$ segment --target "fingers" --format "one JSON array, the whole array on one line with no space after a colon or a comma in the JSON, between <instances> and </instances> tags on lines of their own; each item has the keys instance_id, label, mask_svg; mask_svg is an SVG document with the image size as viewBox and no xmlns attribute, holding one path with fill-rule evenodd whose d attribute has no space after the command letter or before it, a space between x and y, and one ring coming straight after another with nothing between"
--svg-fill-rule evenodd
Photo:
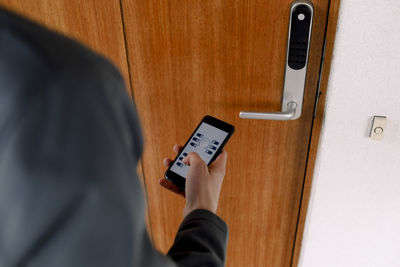
<instances>
[{"instance_id":1,"label":"fingers","mask_svg":"<svg viewBox=\"0 0 400 267\"><path fill-rule=\"evenodd\" d=\"M220 172L225 173L226 164L227 160L227 153L224 149L221 153L212 164L210 164L209 168L211 172L214 171L216 171Z\"/></svg>"},{"instance_id":2,"label":"fingers","mask_svg":"<svg viewBox=\"0 0 400 267\"><path fill-rule=\"evenodd\" d=\"M165 167L169 167L172 164L173 160L169 158L164 158L163 160L163 164ZM179 144L175 144L173 148L174 152L177 154L179 154L182 150L183 147L180 145Z\"/></svg>"},{"instance_id":3,"label":"fingers","mask_svg":"<svg viewBox=\"0 0 400 267\"><path fill-rule=\"evenodd\" d=\"M183 147L181 145L177 144L175 144L173 148L174 152L178 154L181 152Z\"/></svg>"},{"instance_id":4,"label":"fingers","mask_svg":"<svg viewBox=\"0 0 400 267\"><path fill-rule=\"evenodd\" d=\"M173 160L168 158L164 158L163 161L164 166L167 167L168 167L172 164Z\"/></svg>"},{"instance_id":5,"label":"fingers","mask_svg":"<svg viewBox=\"0 0 400 267\"><path fill-rule=\"evenodd\" d=\"M159 184L166 189L174 193L182 196L185 197L185 192L175 185L169 181L165 179L161 178L160 180L159 178Z\"/></svg>"},{"instance_id":6,"label":"fingers","mask_svg":"<svg viewBox=\"0 0 400 267\"><path fill-rule=\"evenodd\" d=\"M224 149L221 153L211 165L210 163L209 170L212 171L220 171L224 173L225 173L226 164L227 160L227 153ZM206 167L206 164L196 152L190 152L189 155L182 160L183 163L189 166L196 166L202 168ZM164 166L168 167L172 164L173 160L168 158L164 158L163 162ZM174 151L179 154L182 149L182 146L178 145L174 145Z\"/></svg>"},{"instance_id":7,"label":"fingers","mask_svg":"<svg viewBox=\"0 0 400 267\"><path fill-rule=\"evenodd\" d=\"M185 197L185 192L178 187L174 184L167 180L162 178L160 179L159 180L159 184L166 189L174 193L182 196ZM169 167L172 164L173 160L169 158L164 158L163 161L163 163L165 167ZM173 149L176 154L179 154L182 150L183 147L181 145L177 144L174 145Z\"/></svg>"}]
</instances>

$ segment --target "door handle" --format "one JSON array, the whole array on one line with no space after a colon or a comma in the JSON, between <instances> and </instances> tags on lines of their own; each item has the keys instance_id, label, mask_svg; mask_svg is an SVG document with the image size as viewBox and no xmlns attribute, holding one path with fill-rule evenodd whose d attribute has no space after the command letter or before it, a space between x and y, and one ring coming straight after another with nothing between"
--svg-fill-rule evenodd
<instances>
[{"instance_id":1,"label":"door handle","mask_svg":"<svg viewBox=\"0 0 400 267\"><path fill-rule=\"evenodd\" d=\"M253 119L274 120L293 120L296 114L297 108L296 110L297 104L297 103L293 101L292 101L287 104L287 105L286 109L284 111L280 112L255 112L241 111L239 114L240 118L247 119Z\"/></svg>"},{"instance_id":2,"label":"door handle","mask_svg":"<svg viewBox=\"0 0 400 267\"><path fill-rule=\"evenodd\" d=\"M301 116L303 101L305 86L305 78L306 78L310 39L312 30L313 10L313 6L311 2L306 0L296 0L291 6L286 57L285 76L283 90L282 105L281 112L260 112L242 111L239 113L239 117L245 119L281 120L293 120L297 119Z\"/></svg>"}]
</instances>

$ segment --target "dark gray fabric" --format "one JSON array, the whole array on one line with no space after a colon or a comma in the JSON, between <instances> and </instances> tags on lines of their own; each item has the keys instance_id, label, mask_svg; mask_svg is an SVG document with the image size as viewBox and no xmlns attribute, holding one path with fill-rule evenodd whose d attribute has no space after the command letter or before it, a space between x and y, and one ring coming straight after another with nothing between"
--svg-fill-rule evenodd
<instances>
[{"instance_id":1,"label":"dark gray fabric","mask_svg":"<svg viewBox=\"0 0 400 267\"><path fill-rule=\"evenodd\" d=\"M144 214L144 196L136 172L136 166L142 152L143 141L135 108L125 90L122 77L113 65L103 58L76 42L0 9L0 267L23 266L77 267L82 266L224 266L227 238L227 226L217 215L205 210L195 210L184 219L168 256L162 255L153 249L145 229Z\"/></svg>"}]
</instances>

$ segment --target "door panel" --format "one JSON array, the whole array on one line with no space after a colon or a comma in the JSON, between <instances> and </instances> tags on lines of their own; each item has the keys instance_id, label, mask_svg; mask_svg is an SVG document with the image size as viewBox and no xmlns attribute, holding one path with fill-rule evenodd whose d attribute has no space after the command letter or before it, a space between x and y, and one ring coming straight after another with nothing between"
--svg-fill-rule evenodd
<instances>
[{"instance_id":1,"label":"door panel","mask_svg":"<svg viewBox=\"0 0 400 267\"><path fill-rule=\"evenodd\" d=\"M174 157L171 147L177 142L183 144L203 116L207 114L215 116L236 126L236 131L227 146L228 158L227 171L221 195L219 213L229 226L230 232L227 266L290 266L292 256L308 149L328 5L328 0L314 1L314 19L303 111L301 118L294 121L268 121L239 119L238 114L241 110L268 111L280 111L283 84L289 16L291 1L286 0L264 1L233 1L197 0L141 1L122 1L133 91L143 127L146 143L142 161L146 187L148 194L151 229L155 245L165 253L171 245L182 217L183 199L164 190L156 183L165 171L161 161L165 156Z\"/></svg>"},{"instance_id":2,"label":"door panel","mask_svg":"<svg viewBox=\"0 0 400 267\"><path fill-rule=\"evenodd\" d=\"M91 48L107 57L119 68L125 79L129 94L131 94L124 39L121 15L120 4L118 0L87 0L83 1L75 0L42 0L38 1L22 0L0 0L0 6L4 7L19 14L45 25L50 28L82 42Z\"/></svg>"}]
</instances>

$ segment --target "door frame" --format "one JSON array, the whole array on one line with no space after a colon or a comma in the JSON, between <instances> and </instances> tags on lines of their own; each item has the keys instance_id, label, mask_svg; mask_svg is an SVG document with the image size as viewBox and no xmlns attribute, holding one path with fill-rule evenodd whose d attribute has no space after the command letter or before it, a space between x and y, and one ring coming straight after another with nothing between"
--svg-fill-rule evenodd
<instances>
[{"instance_id":1,"label":"door frame","mask_svg":"<svg viewBox=\"0 0 400 267\"><path fill-rule=\"evenodd\" d=\"M330 72L337 24L339 14L340 0L330 0L328 9L328 13L325 31L323 54L321 59L321 63L319 81L319 86L316 97L314 118L312 123L309 147L303 184L297 227L293 250L291 265L293 267L298 266L299 261L303 235L311 192L315 163L318 151L319 140L323 123L324 115L325 98L328 87L329 76Z\"/></svg>"}]
</instances>

